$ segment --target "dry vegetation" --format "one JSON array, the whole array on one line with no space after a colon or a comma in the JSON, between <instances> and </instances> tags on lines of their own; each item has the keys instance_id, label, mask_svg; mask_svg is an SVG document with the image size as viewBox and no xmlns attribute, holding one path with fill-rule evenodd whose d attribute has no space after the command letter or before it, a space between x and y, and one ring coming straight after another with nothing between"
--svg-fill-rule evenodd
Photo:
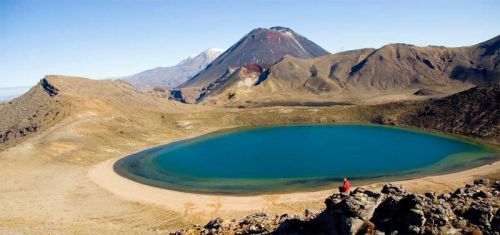
<instances>
[{"instance_id":1,"label":"dry vegetation","mask_svg":"<svg viewBox=\"0 0 500 235\"><path fill-rule=\"evenodd\" d=\"M184 97L183 101L235 106L249 103L263 103L271 101L290 102L321 102L331 101L364 104L384 103L405 100L420 100L432 97L441 97L465 90L474 86L500 82L500 73L498 69L498 56L500 35L485 42L472 46L452 48L428 46L422 47L405 44L390 44L377 49L364 49L348 51L311 58L297 56L292 53L267 65L266 63L233 59L228 62L239 62L225 67L221 66L227 63L226 57L233 56L238 57L242 54L230 51L228 55L219 57L216 62L219 69L219 74L214 74L210 66L191 81L183 85L177 97ZM238 51L253 52L248 44L234 44ZM185 92L188 88L198 87L198 92ZM213 80L199 88L200 83L207 82L206 77ZM260 69L245 69L251 65ZM276 52L284 48L272 48Z\"/></svg>"},{"instance_id":2,"label":"dry vegetation","mask_svg":"<svg viewBox=\"0 0 500 235\"><path fill-rule=\"evenodd\" d=\"M146 148L227 128L247 126L298 123L369 122L398 123L399 117L407 112L413 112L422 106L417 102L396 103L377 106L338 105L327 107L282 107L229 108L182 104L137 91L127 83L115 81L96 81L80 78L49 76L25 95L0 107L0 135L4 136L0 144L0 200L0 233L18 232L35 233L63 232L68 233L155 233L178 228L192 222L202 223L216 214L201 215L176 212L157 206L125 200L106 191L89 180L87 173L92 166L102 161L127 155ZM321 199L296 207L297 212L303 210L303 206L321 206ZM31 131L20 132L30 127L37 127ZM289 205L277 206L277 210ZM10 131L18 134L4 134Z\"/></svg>"}]
</instances>

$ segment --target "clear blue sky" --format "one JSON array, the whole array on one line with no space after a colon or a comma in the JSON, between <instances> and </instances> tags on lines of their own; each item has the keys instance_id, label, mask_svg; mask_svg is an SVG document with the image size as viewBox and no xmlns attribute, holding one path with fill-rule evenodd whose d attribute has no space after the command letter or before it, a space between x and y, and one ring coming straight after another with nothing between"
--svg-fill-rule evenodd
<instances>
[{"instance_id":1,"label":"clear blue sky","mask_svg":"<svg viewBox=\"0 0 500 235\"><path fill-rule=\"evenodd\" d=\"M59 74L101 78L129 75L152 67L173 65L188 56L212 47L227 48L252 29L257 27L288 26L331 52L368 47L379 47L388 43L400 42L422 45L462 46L475 44L500 34L500 1L442 1L428 0L420 1L301 1L279 0L235 1L190 1L186 0L170 1L109 0L49 1L0 0L0 87L31 86L46 74Z\"/></svg>"}]
</instances>

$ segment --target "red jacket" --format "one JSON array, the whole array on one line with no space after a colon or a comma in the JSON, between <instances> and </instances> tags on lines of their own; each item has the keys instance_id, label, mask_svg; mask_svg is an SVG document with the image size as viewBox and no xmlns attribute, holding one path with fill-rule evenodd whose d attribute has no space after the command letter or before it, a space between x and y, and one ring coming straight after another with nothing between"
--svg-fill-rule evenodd
<instances>
[{"instance_id":1,"label":"red jacket","mask_svg":"<svg viewBox=\"0 0 500 235\"><path fill-rule=\"evenodd\" d=\"M347 179L345 182L344 180L344 185L343 186L344 192L350 192L350 183Z\"/></svg>"}]
</instances>

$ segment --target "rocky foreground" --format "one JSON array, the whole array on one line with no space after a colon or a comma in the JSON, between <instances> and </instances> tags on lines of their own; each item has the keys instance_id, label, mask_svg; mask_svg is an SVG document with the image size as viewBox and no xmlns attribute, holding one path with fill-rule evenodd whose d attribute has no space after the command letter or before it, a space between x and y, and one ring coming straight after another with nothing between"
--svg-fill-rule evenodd
<instances>
[{"instance_id":1,"label":"rocky foreground","mask_svg":"<svg viewBox=\"0 0 500 235\"><path fill-rule=\"evenodd\" d=\"M348 195L334 194L325 200L326 209L318 213L307 211L301 216L290 216L286 214L279 216L270 216L263 213L252 214L240 220L223 220L219 218L213 220L204 226L195 225L176 232L173 234L500 234L500 181L492 182L486 179L474 180L474 184L459 188L455 192L437 195L433 192L429 192L422 195L408 192L400 186L389 184L385 185L380 193L362 188L357 188Z\"/></svg>"}]
</instances>

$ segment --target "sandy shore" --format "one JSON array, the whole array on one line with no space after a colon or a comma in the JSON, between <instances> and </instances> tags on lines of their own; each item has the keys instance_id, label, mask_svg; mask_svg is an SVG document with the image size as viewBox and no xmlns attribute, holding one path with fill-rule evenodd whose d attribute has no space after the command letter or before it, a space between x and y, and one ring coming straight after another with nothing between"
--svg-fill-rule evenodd
<instances>
[{"instance_id":1,"label":"sandy shore","mask_svg":"<svg viewBox=\"0 0 500 235\"><path fill-rule=\"evenodd\" d=\"M256 211L262 211L270 213L278 212L276 205L291 205L299 203L306 203L313 204L317 207L321 207L324 199L333 193L336 189L311 192L303 192L282 194L247 196L203 195L176 191L159 188L143 184L130 180L119 175L113 170L113 164L120 158L114 158L101 163L92 168L89 172L89 176L91 180L103 188L124 199L144 203L149 203L161 206L167 209L181 212L200 213L204 214L209 213L224 217L236 214L248 213ZM451 191L467 183L471 183L474 178L498 173L500 170L500 160L496 162L479 167L455 173L420 178L393 182L402 185L409 190L413 192L422 192L431 191L440 192ZM374 189L379 189L387 182L383 182L366 185L357 185Z\"/></svg>"},{"instance_id":2,"label":"sandy shore","mask_svg":"<svg viewBox=\"0 0 500 235\"><path fill-rule=\"evenodd\" d=\"M333 190L326 190L314 192L265 195L251 196L231 196L207 195L181 192L159 188L143 184L130 180L119 175L113 170L113 165L119 158L108 160L97 165L90 170L88 175L90 179L98 185L118 196L124 199L144 203L157 205L169 210L187 214L213 214L224 217L229 216L242 215L253 212L281 213L280 211L291 213L296 213L308 207L296 207L290 205L311 204L318 205L312 207L320 207L325 197L333 193Z\"/></svg>"},{"instance_id":3,"label":"sandy shore","mask_svg":"<svg viewBox=\"0 0 500 235\"><path fill-rule=\"evenodd\" d=\"M250 213L260 211L272 214L302 214L305 209L320 210L324 207L324 198L334 191L241 197L213 196L190 194L156 188L131 181L116 174L112 168L114 161L138 151L178 140L190 138L231 127L293 123L298 120L307 120L311 123L336 122L364 122L376 111L368 106L361 108L354 106L312 107L268 107L249 109L227 109L199 106L168 105L151 102L139 93L126 93L134 96L124 100L128 96L99 93L104 89L116 90L115 85L104 88L96 87L90 89L70 91L77 94L92 92L97 98L82 98L72 99L71 115L59 123L0 153L0 234L164 234L193 223L202 224L215 217L240 218ZM473 178L495 175L498 180L500 173L500 163L489 165L451 175L422 178L412 181L400 182L413 191L447 191L471 182ZM379 187L383 184L375 184L368 187ZM77 84L74 89L85 89ZM402 111L397 107L391 113Z\"/></svg>"}]
</instances>

